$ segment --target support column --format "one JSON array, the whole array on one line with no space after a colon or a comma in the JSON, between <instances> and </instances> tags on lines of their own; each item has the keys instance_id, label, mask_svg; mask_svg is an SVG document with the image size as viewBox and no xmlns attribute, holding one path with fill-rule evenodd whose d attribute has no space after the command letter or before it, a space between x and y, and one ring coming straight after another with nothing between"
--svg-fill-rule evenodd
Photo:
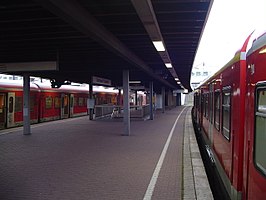
<instances>
[{"instance_id":1,"label":"support column","mask_svg":"<svg viewBox=\"0 0 266 200\"><path fill-rule=\"evenodd\" d=\"M151 81L149 85L150 89L149 97L150 103L149 101L150 107L150 120L153 120L154 119L153 114L153 82Z\"/></svg>"},{"instance_id":2,"label":"support column","mask_svg":"<svg viewBox=\"0 0 266 200\"><path fill-rule=\"evenodd\" d=\"M138 103L137 90L135 90L135 106L136 106L135 110L137 110Z\"/></svg>"},{"instance_id":3,"label":"support column","mask_svg":"<svg viewBox=\"0 0 266 200\"><path fill-rule=\"evenodd\" d=\"M23 77L23 134L25 135L29 135L31 134L30 123L30 78L29 74L24 74Z\"/></svg>"},{"instance_id":4,"label":"support column","mask_svg":"<svg viewBox=\"0 0 266 200\"><path fill-rule=\"evenodd\" d=\"M165 87L162 87L161 93L162 95L162 113L165 113Z\"/></svg>"},{"instance_id":5,"label":"support column","mask_svg":"<svg viewBox=\"0 0 266 200\"><path fill-rule=\"evenodd\" d=\"M92 80L91 83L89 85L89 97L92 102L93 96L93 89ZM89 119L92 120L93 120L93 111L94 109L90 107L89 110Z\"/></svg>"},{"instance_id":6,"label":"support column","mask_svg":"<svg viewBox=\"0 0 266 200\"><path fill-rule=\"evenodd\" d=\"M123 135L128 136L130 136L130 112L129 95L129 70L124 70L123 73L123 117L124 131Z\"/></svg>"},{"instance_id":7,"label":"support column","mask_svg":"<svg viewBox=\"0 0 266 200\"><path fill-rule=\"evenodd\" d=\"M118 94L118 112L120 115L121 111L122 101L121 93L121 89L117 90L119 91Z\"/></svg>"}]
</instances>

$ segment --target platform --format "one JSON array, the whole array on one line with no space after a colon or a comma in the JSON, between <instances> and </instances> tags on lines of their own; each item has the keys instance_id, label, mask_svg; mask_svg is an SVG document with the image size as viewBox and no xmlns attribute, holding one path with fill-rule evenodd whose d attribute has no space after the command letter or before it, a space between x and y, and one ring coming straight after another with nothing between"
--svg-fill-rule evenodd
<instances>
[{"instance_id":1,"label":"platform","mask_svg":"<svg viewBox=\"0 0 266 200\"><path fill-rule=\"evenodd\" d=\"M177 107L162 113L158 111L153 120L131 122L131 136L122 136L124 123L104 120L98 121L90 121L88 116L32 125L32 134L28 136L23 135L22 128L9 129L0 132L0 199L11 200L50 200L59 199L70 200L109 199L119 200L158 199L162 200L187 199L213 199L198 149L191 121L191 107Z\"/></svg>"}]
</instances>

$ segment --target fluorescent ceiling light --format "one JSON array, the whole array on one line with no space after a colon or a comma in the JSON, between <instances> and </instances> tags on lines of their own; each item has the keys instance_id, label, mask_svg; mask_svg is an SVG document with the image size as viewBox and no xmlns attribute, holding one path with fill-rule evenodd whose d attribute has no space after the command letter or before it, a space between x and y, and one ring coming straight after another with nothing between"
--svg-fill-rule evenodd
<instances>
[{"instance_id":1,"label":"fluorescent ceiling light","mask_svg":"<svg viewBox=\"0 0 266 200\"><path fill-rule=\"evenodd\" d=\"M179 81L177 81L177 84L181 84L181 82Z\"/></svg>"},{"instance_id":2,"label":"fluorescent ceiling light","mask_svg":"<svg viewBox=\"0 0 266 200\"><path fill-rule=\"evenodd\" d=\"M170 63L165 63L165 66L168 68L172 68L172 64Z\"/></svg>"},{"instance_id":3,"label":"fluorescent ceiling light","mask_svg":"<svg viewBox=\"0 0 266 200\"><path fill-rule=\"evenodd\" d=\"M129 81L130 84L140 84L142 82L140 81Z\"/></svg>"},{"instance_id":4,"label":"fluorescent ceiling light","mask_svg":"<svg viewBox=\"0 0 266 200\"><path fill-rule=\"evenodd\" d=\"M179 81L179 78L175 78L176 81Z\"/></svg>"},{"instance_id":5,"label":"fluorescent ceiling light","mask_svg":"<svg viewBox=\"0 0 266 200\"><path fill-rule=\"evenodd\" d=\"M153 41L153 45L154 45L157 51L165 51L165 48L162 41Z\"/></svg>"}]
</instances>

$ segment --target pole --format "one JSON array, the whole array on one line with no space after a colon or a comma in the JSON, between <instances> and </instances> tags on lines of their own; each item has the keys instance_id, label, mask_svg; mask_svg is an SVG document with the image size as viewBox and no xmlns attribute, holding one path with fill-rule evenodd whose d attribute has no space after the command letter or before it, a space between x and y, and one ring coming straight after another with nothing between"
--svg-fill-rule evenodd
<instances>
[{"instance_id":1,"label":"pole","mask_svg":"<svg viewBox=\"0 0 266 200\"><path fill-rule=\"evenodd\" d=\"M23 77L23 134L25 135L29 135L31 134L30 123L30 78L29 74L24 74Z\"/></svg>"}]
</instances>

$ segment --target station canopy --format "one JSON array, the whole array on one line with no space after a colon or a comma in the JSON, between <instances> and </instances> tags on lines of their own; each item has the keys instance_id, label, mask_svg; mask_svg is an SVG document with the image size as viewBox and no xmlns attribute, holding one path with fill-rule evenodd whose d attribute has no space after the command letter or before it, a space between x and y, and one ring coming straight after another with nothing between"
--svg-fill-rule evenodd
<instances>
[{"instance_id":1,"label":"station canopy","mask_svg":"<svg viewBox=\"0 0 266 200\"><path fill-rule=\"evenodd\" d=\"M194 59L212 4L214 0L22 0L5 0L0 2L0 72L9 72L7 66L14 65L18 66L12 74L22 74L28 71L29 75L53 79L59 82L71 81L85 83L89 83L92 76L110 79L113 86L122 86L122 71L129 68L130 80L139 81L146 86L150 81L154 81L154 88L159 90L163 86L174 90L184 88L191 90L190 83L190 76ZM46 69L44 63L56 63L56 70ZM32 63L37 67L29 69L24 64ZM156 49L155 44L161 44L163 49Z\"/></svg>"}]
</instances>

